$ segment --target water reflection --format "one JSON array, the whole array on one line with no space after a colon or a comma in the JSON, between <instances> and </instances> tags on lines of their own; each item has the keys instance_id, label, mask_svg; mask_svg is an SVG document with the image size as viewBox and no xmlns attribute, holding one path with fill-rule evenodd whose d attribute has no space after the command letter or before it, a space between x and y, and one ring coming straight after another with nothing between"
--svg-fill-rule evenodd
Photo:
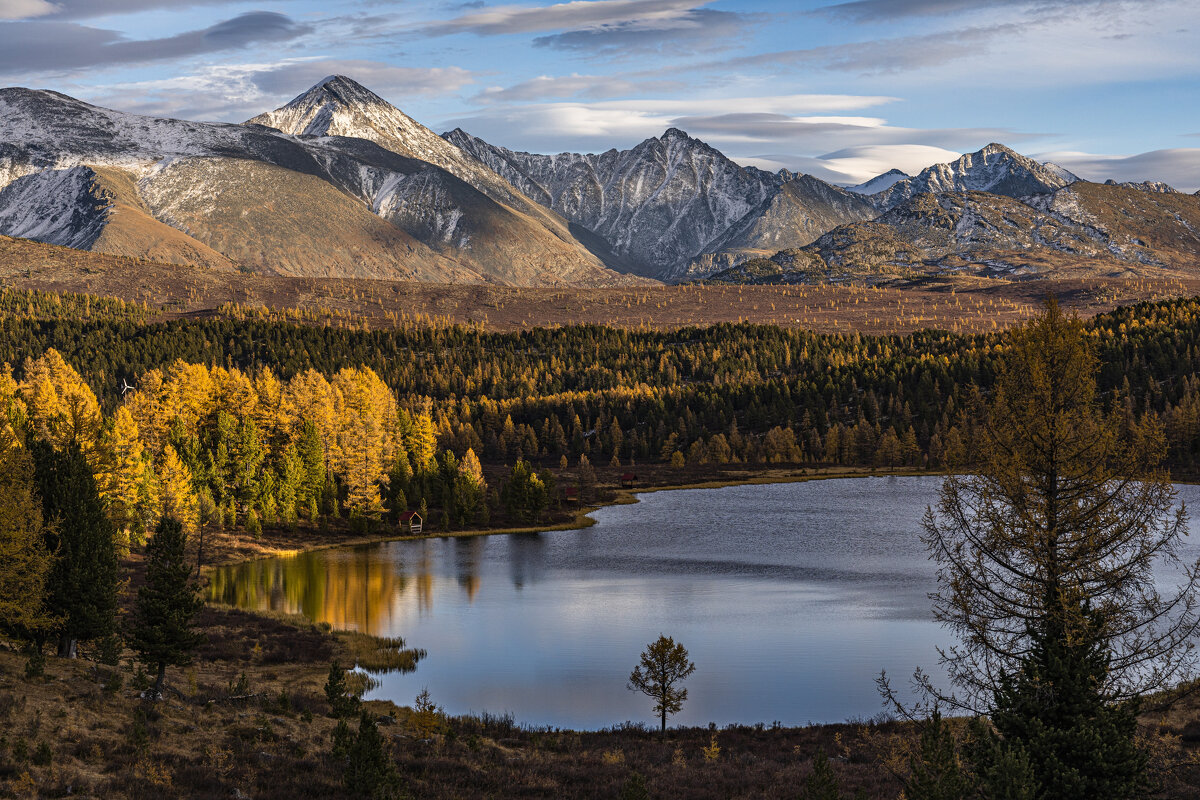
<instances>
[{"instance_id":1,"label":"water reflection","mask_svg":"<svg viewBox=\"0 0 1200 800\"><path fill-rule=\"evenodd\" d=\"M780 721L791 724L874 715L881 707L872 682L881 669L902 677L918 666L935 670L935 647L945 636L930 619L927 595L935 579L918 537L921 513L936 499L937 478L900 478L739 487L643 495L641 503L596 511L597 526L586 530L502 537L424 540L329 550L242 565L214 573L212 597L237 606L293 612L338 627L400 637L429 653L414 675L385 675L373 695L408 703L425 686L452 714L473 711L511 712L524 723L596 728L629 719L650 720L649 707L625 688L625 681L643 646L664 632L685 643L697 664L680 724ZM1182 494L1193 508L1200 492L1184 486Z\"/></svg>"}]
</instances>

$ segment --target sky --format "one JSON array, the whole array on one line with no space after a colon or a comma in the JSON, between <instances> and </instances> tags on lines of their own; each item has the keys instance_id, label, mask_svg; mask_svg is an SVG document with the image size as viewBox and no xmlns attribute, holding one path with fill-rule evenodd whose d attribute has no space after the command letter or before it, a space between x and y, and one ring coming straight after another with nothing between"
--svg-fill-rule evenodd
<instances>
[{"instance_id":1,"label":"sky","mask_svg":"<svg viewBox=\"0 0 1200 800\"><path fill-rule=\"evenodd\" d=\"M450 0L0 0L0 85L52 89L102 106L138 113L212 121L241 121L288 101L329 74L344 74L360 82L437 132L459 127L494 144L537 153L621 150L677 126L741 163L806 172L836 183L854 184L895 167L911 173L996 141L1040 160L1053 160L1089 180L1161 180L1188 191L1200 190L1200 2L1193 0L583 0L504 3Z\"/></svg>"}]
</instances>

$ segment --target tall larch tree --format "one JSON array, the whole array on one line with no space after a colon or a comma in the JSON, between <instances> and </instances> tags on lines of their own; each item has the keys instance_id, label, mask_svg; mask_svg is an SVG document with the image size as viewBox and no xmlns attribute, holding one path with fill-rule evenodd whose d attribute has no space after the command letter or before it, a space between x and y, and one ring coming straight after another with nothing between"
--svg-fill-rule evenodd
<instances>
[{"instance_id":1,"label":"tall larch tree","mask_svg":"<svg viewBox=\"0 0 1200 800\"><path fill-rule=\"evenodd\" d=\"M102 422L100 407L95 394L74 368L70 366L56 350L50 349L40 358L26 360L21 393L28 411L29 422L36 436L61 450L74 442L85 454L90 454L98 441Z\"/></svg>"},{"instance_id":2,"label":"tall larch tree","mask_svg":"<svg viewBox=\"0 0 1200 800\"><path fill-rule=\"evenodd\" d=\"M98 459L97 481L102 497L108 505L109 516L129 540L144 541L146 533L155 522L158 514L157 501L158 494L152 470L147 469L149 460L141 441L137 425L127 407L120 406L103 433Z\"/></svg>"},{"instance_id":3,"label":"tall larch tree","mask_svg":"<svg viewBox=\"0 0 1200 800\"><path fill-rule=\"evenodd\" d=\"M161 497L161 517L175 520L188 534L196 532L200 524L198 499L195 490L192 472L179 457L173 446L167 444L164 449L158 473L158 480Z\"/></svg>"}]
</instances>

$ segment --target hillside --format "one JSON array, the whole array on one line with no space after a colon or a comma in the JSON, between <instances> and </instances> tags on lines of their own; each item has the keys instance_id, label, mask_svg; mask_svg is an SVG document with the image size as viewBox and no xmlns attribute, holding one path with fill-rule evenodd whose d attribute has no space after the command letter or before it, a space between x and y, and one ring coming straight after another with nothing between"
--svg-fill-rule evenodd
<instances>
[{"instance_id":1,"label":"hillside","mask_svg":"<svg viewBox=\"0 0 1200 800\"><path fill-rule=\"evenodd\" d=\"M0 232L110 253L202 266L238 266L264 272L299 276L346 276L515 285L603 285L625 282L571 236L565 225L506 206L436 164L402 155L360 138L291 136L259 125L228 125L143 117L99 108L54 92L0 89L0 112L7 118L0 140Z\"/></svg>"},{"instance_id":2,"label":"hillside","mask_svg":"<svg viewBox=\"0 0 1200 800\"><path fill-rule=\"evenodd\" d=\"M1157 279L1200 275L1200 197L1174 192L1148 191L1136 187L1078 181L1051 194L1029 198L1029 202L985 192L949 192L917 195L873 220L839 226L804 248L779 251L761 263L723 271L711 277L718 282L799 283L850 281L884 282L950 275L1029 280L1047 280L1089 276L1100 279L1146 277Z\"/></svg>"}]
</instances>

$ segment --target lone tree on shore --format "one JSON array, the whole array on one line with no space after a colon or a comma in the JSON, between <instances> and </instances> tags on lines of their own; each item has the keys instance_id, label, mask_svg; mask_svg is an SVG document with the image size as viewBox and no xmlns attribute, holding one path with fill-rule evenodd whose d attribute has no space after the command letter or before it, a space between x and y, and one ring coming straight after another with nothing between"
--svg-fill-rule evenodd
<instances>
[{"instance_id":1,"label":"lone tree on shore","mask_svg":"<svg viewBox=\"0 0 1200 800\"><path fill-rule=\"evenodd\" d=\"M192 618L202 605L186 559L186 534L181 523L171 517L163 517L146 547L147 559L146 584L139 588L131 640L131 644L147 664L158 669L153 691L156 698L161 697L167 666L184 666L191 663L191 653L204 638L192 628Z\"/></svg>"},{"instance_id":2,"label":"lone tree on shore","mask_svg":"<svg viewBox=\"0 0 1200 800\"><path fill-rule=\"evenodd\" d=\"M938 566L939 591L933 596L935 617L959 636L960 644L939 652L957 694L940 694L921 672L916 678L940 705L989 716L1008 756L1028 757L1039 796L1059 798L1140 797L1146 760L1135 744L1137 698L1195 677L1196 657L1190 641L1197 632L1197 564L1184 563L1178 552L1186 520L1166 473L1158 469L1164 453L1163 433L1151 415L1139 421L1117 401L1105 411L1096 392L1097 357L1081 322L1064 315L1051 298L1043 315L1015 333L1003 362L980 440L975 474L945 479L937 511L926 512L924 541ZM1175 577L1177 588L1164 595L1154 582L1156 565Z\"/></svg>"},{"instance_id":3,"label":"lone tree on shore","mask_svg":"<svg viewBox=\"0 0 1200 800\"><path fill-rule=\"evenodd\" d=\"M675 686L695 671L695 664L689 660L688 651L670 637L660 635L659 639L649 645L641 655L641 663L631 673L628 686L630 690L641 692L655 700L654 712L660 715L661 729L665 734L667 716L678 712L687 698L687 689Z\"/></svg>"}]
</instances>

